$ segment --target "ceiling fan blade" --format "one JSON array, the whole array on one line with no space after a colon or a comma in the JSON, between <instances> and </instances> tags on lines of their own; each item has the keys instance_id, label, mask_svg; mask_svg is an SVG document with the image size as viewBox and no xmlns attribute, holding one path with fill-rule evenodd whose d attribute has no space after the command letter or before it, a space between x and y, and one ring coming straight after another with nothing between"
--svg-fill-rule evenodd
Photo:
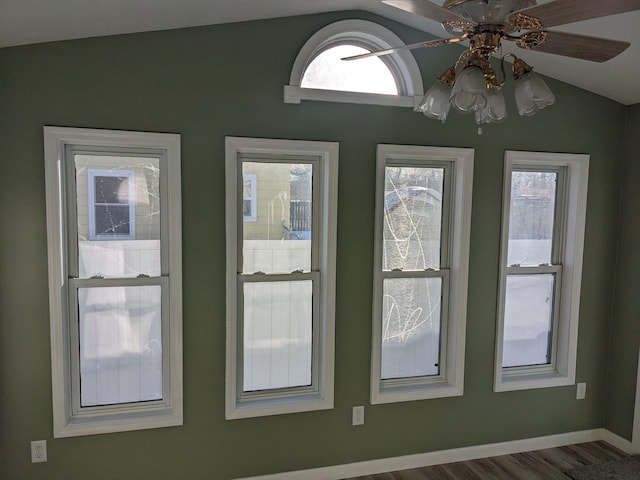
<instances>
[{"instance_id":1,"label":"ceiling fan blade","mask_svg":"<svg viewBox=\"0 0 640 480\"><path fill-rule=\"evenodd\" d=\"M526 15L538 18L545 28L601 17L633 11L640 10L640 0L556 0L551 2L521 10L517 13L522 13Z\"/></svg>"},{"instance_id":2,"label":"ceiling fan blade","mask_svg":"<svg viewBox=\"0 0 640 480\"><path fill-rule=\"evenodd\" d=\"M423 16L441 23L453 21L462 21L469 22L469 20L435 4L427 0L383 0L382 3L386 4L405 11Z\"/></svg>"},{"instance_id":3,"label":"ceiling fan blade","mask_svg":"<svg viewBox=\"0 0 640 480\"><path fill-rule=\"evenodd\" d=\"M465 40L467 38L467 34L462 35L464 36L459 37L429 41L406 45L383 50L347 57L340 59L349 61L381 56L391 54L399 51L419 48L424 47L435 47L449 44L458 43Z\"/></svg>"},{"instance_id":4,"label":"ceiling fan blade","mask_svg":"<svg viewBox=\"0 0 640 480\"><path fill-rule=\"evenodd\" d=\"M594 37L554 31L547 31L547 36L545 42L538 46L531 48L531 50L554 54L596 62L604 62L622 53L625 49L629 47L630 43L626 42Z\"/></svg>"}]
</instances>

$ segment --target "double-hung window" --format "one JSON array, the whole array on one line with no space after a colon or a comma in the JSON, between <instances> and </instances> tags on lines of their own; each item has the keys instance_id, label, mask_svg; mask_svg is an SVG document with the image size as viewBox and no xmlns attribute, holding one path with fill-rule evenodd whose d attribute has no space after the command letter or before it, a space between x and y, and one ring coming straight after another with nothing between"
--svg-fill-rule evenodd
<instances>
[{"instance_id":1,"label":"double-hung window","mask_svg":"<svg viewBox=\"0 0 640 480\"><path fill-rule=\"evenodd\" d=\"M371 398L372 404L462 395L463 389L464 350L473 160L473 150L414 146L378 145L376 218Z\"/></svg>"},{"instance_id":2,"label":"double-hung window","mask_svg":"<svg viewBox=\"0 0 640 480\"><path fill-rule=\"evenodd\" d=\"M50 127L44 127L51 328L54 436L62 437L181 425L182 420L181 246L180 167L180 140L178 135Z\"/></svg>"},{"instance_id":3,"label":"double-hung window","mask_svg":"<svg viewBox=\"0 0 640 480\"><path fill-rule=\"evenodd\" d=\"M333 408L333 364L336 216L338 147L336 143L257 139L228 137L226 141L227 316L226 417L230 419ZM247 179L258 185L251 193L254 217L247 215Z\"/></svg>"},{"instance_id":4,"label":"double-hung window","mask_svg":"<svg viewBox=\"0 0 640 480\"><path fill-rule=\"evenodd\" d=\"M585 155L558 154L508 151L505 156L505 165L500 287L497 329L495 391L513 390L574 384L575 378L579 302L589 157Z\"/></svg>"}]
</instances>

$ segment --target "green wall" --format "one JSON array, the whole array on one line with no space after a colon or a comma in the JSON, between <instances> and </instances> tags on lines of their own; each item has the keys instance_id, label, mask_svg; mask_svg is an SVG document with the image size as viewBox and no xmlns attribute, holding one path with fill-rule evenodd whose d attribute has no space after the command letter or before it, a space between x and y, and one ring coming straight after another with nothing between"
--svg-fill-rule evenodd
<instances>
[{"instance_id":1,"label":"green wall","mask_svg":"<svg viewBox=\"0 0 640 480\"><path fill-rule=\"evenodd\" d=\"M359 11L8 48L0 51L0 362L0 477L8 479L224 479L316 467L602 427L605 423L609 322L612 301L625 107L557 81L548 81L559 101L532 118L519 119L510 100L510 118L502 125L487 126L479 137L472 118L453 113L446 126L404 108L310 102L297 105L283 104L283 88L298 50L316 30L336 20L357 17L379 21L410 44L426 38L424 34ZM179 133L182 137L184 320L184 427L53 440L52 431L43 148L43 125L101 128ZM336 328L336 394L334 410L231 421L224 420L225 277L224 196L224 139L225 135L332 141L340 142ZM475 148L475 161L464 397L372 406L368 405L371 323L375 153L378 142ZM577 381L588 383L587 400L576 402L574 386L494 394L492 388L503 154L506 149L588 153L591 159L577 373ZM457 46L413 51L428 86L455 58ZM29 440L47 439L49 462L30 464ZM366 425L351 427L351 406L366 404Z\"/></svg>"},{"instance_id":2,"label":"green wall","mask_svg":"<svg viewBox=\"0 0 640 480\"><path fill-rule=\"evenodd\" d=\"M640 302L638 296L638 290L640 283L640 251L637 246L640 236L640 192L637 187L640 183L640 104L626 108L626 126L622 185L620 199L620 219L618 247L618 262L615 284L614 312L611 331L609 371L607 389L606 427L627 439L631 439L640 335Z\"/></svg>"}]
</instances>

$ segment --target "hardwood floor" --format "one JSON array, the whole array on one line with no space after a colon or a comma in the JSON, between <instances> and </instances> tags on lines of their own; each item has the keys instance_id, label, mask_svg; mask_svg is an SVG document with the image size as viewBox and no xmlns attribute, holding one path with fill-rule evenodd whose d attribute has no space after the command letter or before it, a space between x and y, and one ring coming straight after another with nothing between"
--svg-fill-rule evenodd
<instances>
[{"instance_id":1,"label":"hardwood floor","mask_svg":"<svg viewBox=\"0 0 640 480\"><path fill-rule=\"evenodd\" d=\"M599 441L522 453L426 467L387 473L355 477L347 480L566 480L570 479L563 472L582 465L595 464L623 458L629 455L603 441Z\"/></svg>"}]
</instances>

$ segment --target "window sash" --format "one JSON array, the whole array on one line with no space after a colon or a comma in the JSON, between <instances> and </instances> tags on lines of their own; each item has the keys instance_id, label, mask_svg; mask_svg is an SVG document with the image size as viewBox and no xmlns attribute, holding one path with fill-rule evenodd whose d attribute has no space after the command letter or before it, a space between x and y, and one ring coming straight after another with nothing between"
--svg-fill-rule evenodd
<instances>
[{"instance_id":1,"label":"window sash","mask_svg":"<svg viewBox=\"0 0 640 480\"><path fill-rule=\"evenodd\" d=\"M318 249L321 241L321 218L323 218L323 206L318 193L322 188L319 160L318 156L302 155L293 155L284 153L280 155L276 154L271 155L264 153L238 154L236 166L236 194L236 200L237 250L237 263L236 270L239 274L243 274L244 232L244 218L242 209L243 195L243 163L288 164L307 164L312 165L312 198L311 271L318 271L320 266L320 257Z\"/></svg>"},{"instance_id":2,"label":"window sash","mask_svg":"<svg viewBox=\"0 0 640 480\"><path fill-rule=\"evenodd\" d=\"M161 275L165 276L169 274L169 240L170 236L169 227L169 203L167 197L169 193L168 175L162 173L168 171L168 164L167 151L162 149L138 147L129 148L102 146L86 146L74 144L65 145L61 168L64 173L64 219L65 235L63 240L66 256L65 260L68 278L78 278L80 269L79 264L78 228L76 186L75 155L147 158L158 159L160 171L159 181L160 203L160 247Z\"/></svg>"},{"instance_id":3,"label":"window sash","mask_svg":"<svg viewBox=\"0 0 640 480\"><path fill-rule=\"evenodd\" d=\"M501 317L504 330L505 314L504 310L506 303L506 282L508 277L523 275L548 275L550 274L554 276L553 296L553 303L551 313L551 338L549 339L550 357L549 363L534 365L502 366L503 375L506 377L548 372L553 372L557 370L558 338L562 285L562 265L542 265L540 266L529 266L523 267L517 266L511 266L506 269L506 275L503 281L505 286L501 288L501 295L500 300L502 308L502 312ZM503 346L502 352L504 352L504 338L502 338ZM504 359L500 359L502 365Z\"/></svg>"},{"instance_id":4,"label":"window sash","mask_svg":"<svg viewBox=\"0 0 640 480\"><path fill-rule=\"evenodd\" d=\"M236 394L240 404L257 400L274 400L318 393L320 383L319 372L320 354L322 347L319 321L320 315L320 271L313 272L299 272L288 274L239 274L237 286L238 298L238 318L242 320L237 322L237 332L238 346L236 350ZM244 284L252 283L297 282L295 281L312 281L312 334L311 385L276 388L252 391L244 391Z\"/></svg>"},{"instance_id":5,"label":"window sash","mask_svg":"<svg viewBox=\"0 0 640 480\"><path fill-rule=\"evenodd\" d=\"M171 391L170 370L171 338L169 320L169 280L167 276L151 278L105 279L69 279L68 304L75 307L69 309L69 336L71 345L78 346L71 351L70 359L71 371L71 400L72 414L77 417L135 413L155 408L165 408L170 405ZM147 401L126 402L109 405L81 406L80 355L79 314L78 290L82 288L123 287L133 287L136 286L161 286L161 321L162 343L162 399Z\"/></svg>"},{"instance_id":6,"label":"window sash","mask_svg":"<svg viewBox=\"0 0 640 480\"><path fill-rule=\"evenodd\" d=\"M441 278L441 297L439 351L438 355L439 373L435 375L425 375L410 377L386 378L382 378L382 355L380 355L378 367L377 371L381 390L393 390L399 388L438 383L445 379L447 370L448 319L449 315L450 287L450 270L427 270L423 271L382 271L381 275L380 290L381 294L379 298L382 302L382 291L385 279L391 279ZM377 327L382 331L383 325L381 317ZM380 351L382 354L382 337L380 333Z\"/></svg>"},{"instance_id":7,"label":"window sash","mask_svg":"<svg viewBox=\"0 0 640 480\"><path fill-rule=\"evenodd\" d=\"M552 246L551 259L550 265L559 264L564 256L564 239L566 235L566 215L568 187L567 184L567 168L562 166L526 164L513 165L510 172L508 187L509 196L503 207L504 209L503 215L507 224L502 227L507 230L506 243L510 241L508 235L510 226L509 223L511 211L511 197L513 173L517 172L534 173L555 173L557 176L555 192L555 206L553 224ZM507 244L507 253L508 251L508 243Z\"/></svg>"}]
</instances>

